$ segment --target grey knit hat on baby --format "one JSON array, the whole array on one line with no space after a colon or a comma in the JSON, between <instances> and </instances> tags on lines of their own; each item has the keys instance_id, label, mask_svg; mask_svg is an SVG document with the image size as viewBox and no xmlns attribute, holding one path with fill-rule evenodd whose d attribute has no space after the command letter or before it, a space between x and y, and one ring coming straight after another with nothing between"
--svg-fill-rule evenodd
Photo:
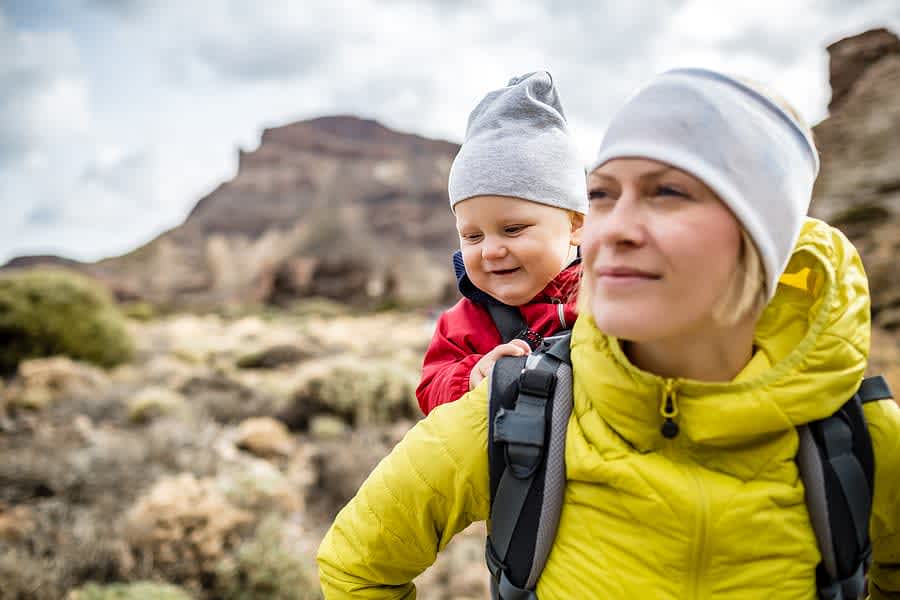
<instances>
[{"instance_id":1,"label":"grey knit hat on baby","mask_svg":"<svg viewBox=\"0 0 900 600\"><path fill-rule=\"evenodd\" d=\"M451 167L448 186L451 209L459 202L475 196L490 195L517 197L543 204L586 214L588 209L584 167L567 125L557 90L549 73L540 71L512 78L506 87L489 92L470 114L464 142Z\"/></svg>"}]
</instances>

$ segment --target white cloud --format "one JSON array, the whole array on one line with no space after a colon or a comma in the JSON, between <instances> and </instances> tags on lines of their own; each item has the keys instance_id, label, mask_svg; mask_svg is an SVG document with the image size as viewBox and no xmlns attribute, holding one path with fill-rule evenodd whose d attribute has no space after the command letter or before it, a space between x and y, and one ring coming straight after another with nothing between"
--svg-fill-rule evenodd
<instances>
[{"instance_id":1,"label":"white cloud","mask_svg":"<svg viewBox=\"0 0 900 600\"><path fill-rule=\"evenodd\" d=\"M0 12L0 165L23 162L42 161L42 150L49 146L65 143L75 136L84 134L90 126L87 85L79 65L77 48L71 35L66 32L27 32L15 31Z\"/></svg>"}]
</instances>

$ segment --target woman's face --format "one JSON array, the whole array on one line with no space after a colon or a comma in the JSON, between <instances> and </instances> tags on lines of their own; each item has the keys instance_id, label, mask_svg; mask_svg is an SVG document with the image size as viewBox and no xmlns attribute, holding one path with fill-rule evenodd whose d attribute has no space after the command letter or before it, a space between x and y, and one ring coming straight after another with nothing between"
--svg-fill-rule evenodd
<instances>
[{"instance_id":1,"label":"woman's face","mask_svg":"<svg viewBox=\"0 0 900 600\"><path fill-rule=\"evenodd\" d=\"M741 237L740 225L730 211L703 182L680 170L652 159L613 159L589 174L590 211L585 224L582 245L585 275L584 286L596 324L604 332L619 338L637 342L645 342L701 335L717 327L713 315L717 301L726 293L739 260Z\"/></svg>"}]
</instances>

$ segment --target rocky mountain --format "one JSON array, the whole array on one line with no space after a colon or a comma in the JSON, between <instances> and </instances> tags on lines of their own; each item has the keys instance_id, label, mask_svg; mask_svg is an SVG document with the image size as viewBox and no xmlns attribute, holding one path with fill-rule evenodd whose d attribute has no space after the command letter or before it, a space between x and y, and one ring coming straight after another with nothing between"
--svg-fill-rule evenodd
<instances>
[{"instance_id":1,"label":"rocky mountain","mask_svg":"<svg viewBox=\"0 0 900 600\"><path fill-rule=\"evenodd\" d=\"M177 308L206 308L231 304L286 303L298 297L319 296L368 306L441 302L453 296L455 288L449 254L458 244L445 190L448 171L459 145L394 131L374 121L345 116L320 118L265 130L257 150L240 153L238 173L196 204L184 223L130 253L90 264L64 263L106 281L120 300L141 300ZM23 257L10 262L10 267L62 262L52 257Z\"/></svg>"},{"instance_id":2,"label":"rocky mountain","mask_svg":"<svg viewBox=\"0 0 900 600\"><path fill-rule=\"evenodd\" d=\"M854 242L860 250L869 276L873 299L873 314L876 325L895 332L900 326L900 274L896 262L900 246L900 137L896 136L900 128L900 38L885 29L877 29L841 40L829 46L831 79L833 93L829 117L813 129L821 155L821 170L816 184L811 214L840 227Z\"/></svg>"}]
</instances>

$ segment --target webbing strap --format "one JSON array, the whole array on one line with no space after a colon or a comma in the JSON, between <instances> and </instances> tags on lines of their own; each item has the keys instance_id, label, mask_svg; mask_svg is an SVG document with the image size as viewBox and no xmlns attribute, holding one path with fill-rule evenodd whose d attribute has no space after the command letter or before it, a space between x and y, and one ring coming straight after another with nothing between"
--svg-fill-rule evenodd
<instances>
[{"instance_id":1,"label":"webbing strap","mask_svg":"<svg viewBox=\"0 0 900 600\"><path fill-rule=\"evenodd\" d=\"M500 408L494 419L494 434L493 441L506 443L505 451L507 465L504 476L508 473L519 479L530 478L539 464L544 443L546 399L531 395L520 393L515 410Z\"/></svg>"},{"instance_id":2,"label":"webbing strap","mask_svg":"<svg viewBox=\"0 0 900 600\"><path fill-rule=\"evenodd\" d=\"M858 548L865 548L867 541L868 518L871 504L871 499L865 476L857 460L851 456L843 456L830 460L840 483L840 490L850 510Z\"/></svg>"},{"instance_id":3,"label":"webbing strap","mask_svg":"<svg viewBox=\"0 0 900 600\"><path fill-rule=\"evenodd\" d=\"M865 404L869 402L894 398L887 382L881 375L867 378L863 380L857 393L860 399L861 403Z\"/></svg>"},{"instance_id":4,"label":"webbing strap","mask_svg":"<svg viewBox=\"0 0 900 600\"><path fill-rule=\"evenodd\" d=\"M504 343L508 342L515 338L522 330L527 328L527 324L521 314L518 308L502 304L487 303L486 307Z\"/></svg>"},{"instance_id":5,"label":"webbing strap","mask_svg":"<svg viewBox=\"0 0 900 600\"><path fill-rule=\"evenodd\" d=\"M533 476L525 479L521 479L513 475L511 469L507 468L502 474L494 501L494 506L501 506L502 510L492 510L490 542L496 555L503 563L507 557L510 542L533 480Z\"/></svg>"},{"instance_id":6,"label":"webbing strap","mask_svg":"<svg viewBox=\"0 0 900 600\"><path fill-rule=\"evenodd\" d=\"M553 388L552 379L555 375L542 370L525 370L519 378L519 393L514 410L499 409L494 419L494 442L505 442L506 466L502 474L492 506L490 542L497 557L502 563L506 561L510 542L542 456L546 419L546 405Z\"/></svg>"},{"instance_id":7,"label":"webbing strap","mask_svg":"<svg viewBox=\"0 0 900 600\"><path fill-rule=\"evenodd\" d=\"M514 409L499 407L492 421L493 443L502 443L505 456L505 465L492 502L490 532L486 546L486 553L492 576L492 589L495 598L506 600L536 600L534 593L522 587L518 587L509 580L506 566L513 536L534 483L546 450L547 409L555 388L558 361L552 357L541 357L533 367L523 369L518 378L517 394Z\"/></svg>"},{"instance_id":8,"label":"webbing strap","mask_svg":"<svg viewBox=\"0 0 900 600\"><path fill-rule=\"evenodd\" d=\"M871 555L871 545L868 535L874 477L874 457L862 404L893 397L886 381L880 376L864 379L855 395L833 415L800 428L800 449L797 458L807 495L807 504L822 556L822 562L817 569L817 585L820 598L828 600L857 600L864 593L867 569Z\"/></svg>"},{"instance_id":9,"label":"webbing strap","mask_svg":"<svg viewBox=\"0 0 900 600\"><path fill-rule=\"evenodd\" d=\"M865 565L861 563L853 574L849 577L843 580L831 582L827 585L819 587L818 591L820 600L857 600L864 597L865 587L865 573L864 569Z\"/></svg>"},{"instance_id":10,"label":"webbing strap","mask_svg":"<svg viewBox=\"0 0 900 600\"><path fill-rule=\"evenodd\" d=\"M518 587L511 583L504 572L501 570L497 588L498 596L499 600L538 600L535 592L533 591Z\"/></svg>"}]
</instances>

